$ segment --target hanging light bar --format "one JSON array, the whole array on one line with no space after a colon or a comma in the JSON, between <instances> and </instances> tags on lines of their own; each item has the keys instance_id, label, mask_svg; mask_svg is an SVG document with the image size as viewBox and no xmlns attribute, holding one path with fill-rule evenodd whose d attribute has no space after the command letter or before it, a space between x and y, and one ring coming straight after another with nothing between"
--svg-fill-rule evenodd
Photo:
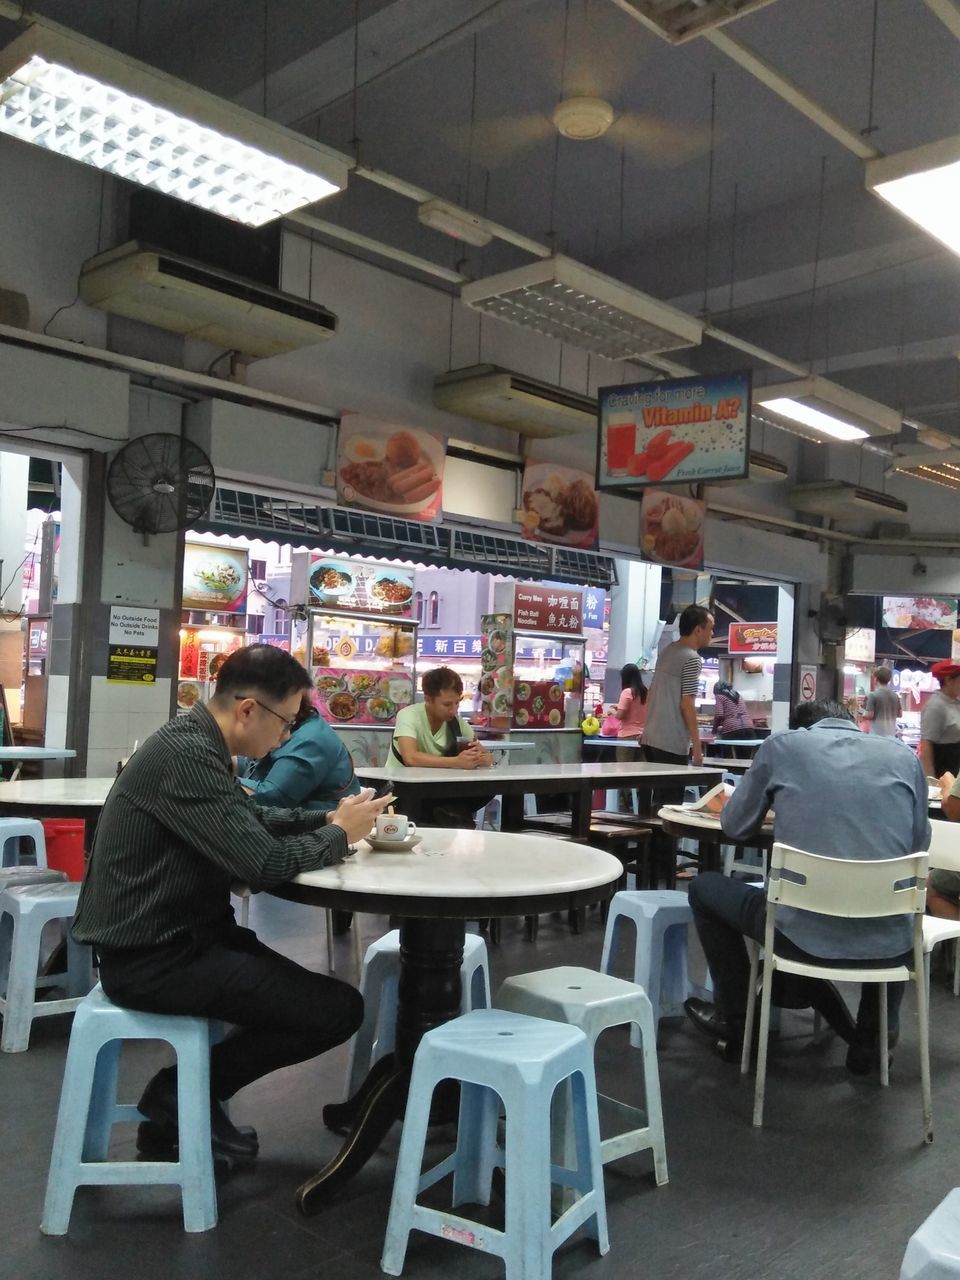
<instances>
[{"instance_id":1,"label":"hanging light bar","mask_svg":"<svg viewBox=\"0 0 960 1280\"><path fill-rule=\"evenodd\" d=\"M315 142L95 42L45 23L34 24L0 53L0 132L251 226L259 226L330 195L346 186L349 160Z\"/></svg>"},{"instance_id":2,"label":"hanging light bar","mask_svg":"<svg viewBox=\"0 0 960 1280\"><path fill-rule=\"evenodd\" d=\"M813 433L809 438L819 439L824 436L843 441L853 441L880 434L891 435L900 432L901 416L897 411L818 376L813 375L791 382L762 388L754 392L755 404L769 414L806 428Z\"/></svg>"},{"instance_id":3,"label":"hanging light bar","mask_svg":"<svg viewBox=\"0 0 960 1280\"><path fill-rule=\"evenodd\" d=\"M960 197L960 136L954 136L901 153L868 161L866 165L866 187L955 253L960 254L960 220L957 216L957 204Z\"/></svg>"}]
</instances>

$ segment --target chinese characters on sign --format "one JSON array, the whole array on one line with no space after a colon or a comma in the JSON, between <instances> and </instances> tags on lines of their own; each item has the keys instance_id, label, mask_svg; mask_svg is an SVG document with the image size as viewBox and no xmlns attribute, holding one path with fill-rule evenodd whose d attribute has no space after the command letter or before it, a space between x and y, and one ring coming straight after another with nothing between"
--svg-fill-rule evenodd
<instances>
[{"instance_id":1,"label":"chinese characters on sign","mask_svg":"<svg viewBox=\"0 0 960 1280\"><path fill-rule=\"evenodd\" d=\"M728 637L728 653L733 654L768 654L773 655L777 654L778 636L778 625L774 622L768 623L730 623Z\"/></svg>"},{"instance_id":2,"label":"chinese characters on sign","mask_svg":"<svg viewBox=\"0 0 960 1280\"><path fill-rule=\"evenodd\" d=\"M582 627L582 593L574 588L567 590L523 584L516 584L514 596L514 619L516 627L521 630L579 634Z\"/></svg>"},{"instance_id":3,"label":"chinese characters on sign","mask_svg":"<svg viewBox=\"0 0 960 1280\"><path fill-rule=\"evenodd\" d=\"M117 683L155 683L156 673L158 651L157 647L120 645L110 644L108 654L107 681Z\"/></svg>"},{"instance_id":4,"label":"chinese characters on sign","mask_svg":"<svg viewBox=\"0 0 960 1280\"><path fill-rule=\"evenodd\" d=\"M154 683L156 678L159 637L159 609L139 609L113 605L110 610L107 677L108 682L121 683Z\"/></svg>"}]
</instances>

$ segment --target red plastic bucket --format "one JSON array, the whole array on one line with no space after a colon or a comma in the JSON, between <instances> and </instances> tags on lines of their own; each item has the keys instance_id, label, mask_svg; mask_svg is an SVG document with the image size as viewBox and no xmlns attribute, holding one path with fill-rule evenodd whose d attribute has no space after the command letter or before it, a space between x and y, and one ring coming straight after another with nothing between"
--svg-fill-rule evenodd
<instances>
[{"instance_id":1,"label":"red plastic bucket","mask_svg":"<svg viewBox=\"0 0 960 1280\"><path fill-rule=\"evenodd\" d=\"M78 882L82 880L84 872L84 841L85 825L82 819L51 819L42 822L45 838L48 866L52 869L65 872L69 880Z\"/></svg>"}]
</instances>

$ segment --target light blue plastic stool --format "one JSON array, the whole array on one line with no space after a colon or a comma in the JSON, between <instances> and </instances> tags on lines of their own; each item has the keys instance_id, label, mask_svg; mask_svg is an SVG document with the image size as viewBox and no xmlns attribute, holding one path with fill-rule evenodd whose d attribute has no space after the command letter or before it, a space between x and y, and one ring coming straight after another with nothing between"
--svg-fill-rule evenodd
<instances>
[{"instance_id":1,"label":"light blue plastic stool","mask_svg":"<svg viewBox=\"0 0 960 1280\"><path fill-rule=\"evenodd\" d=\"M960 1275L960 1188L954 1188L921 1225L908 1242L900 1272L900 1280L956 1280Z\"/></svg>"},{"instance_id":2,"label":"light blue plastic stool","mask_svg":"<svg viewBox=\"0 0 960 1280\"><path fill-rule=\"evenodd\" d=\"M41 823L35 819L12 818L0 818L0 867L11 867L23 865L21 839L31 840L34 847L34 860L32 865L41 868L47 868L47 860L44 829Z\"/></svg>"},{"instance_id":3,"label":"light blue plastic stool","mask_svg":"<svg viewBox=\"0 0 960 1280\"><path fill-rule=\"evenodd\" d=\"M67 973L38 977L43 928L51 921L71 921L75 912L81 885L65 881L50 881L43 883L19 884L0 892L0 1012L3 1018L0 1047L3 1052L27 1051L33 1018L73 1011L94 984L90 948L74 941L68 928L66 932ZM37 989L64 985L68 994L62 999L37 1001Z\"/></svg>"},{"instance_id":4,"label":"light blue plastic stool","mask_svg":"<svg viewBox=\"0 0 960 1280\"><path fill-rule=\"evenodd\" d=\"M98 984L78 1007L71 1032L40 1230L51 1236L67 1233L76 1188L81 1185L146 1185L175 1184L181 1187L184 1227L187 1232L207 1231L218 1223L210 1129L210 1059L211 1025L205 1018L138 1012L113 1005ZM178 1161L107 1160L112 1125L145 1119L135 1106L117 1103L117 1079L123 1040L162 1040L172 1045L177 1057L179 1138Z\"/></svg>"},{"instance_id":5,"label":"light blue plastic stool","mask_svg":"<svg viewBox=\"0 0 960 1280\"><path fill-rule=\"evenodd\" d=\"M364 1021L351 1042L347 1074L347 1098L352 1097L375 1062L394 1050L400 966L400 930L392 930L369 945L364 957L359 988L364 1000ZM490 1006L491 1002L487 948L483 938L475 934L466 934L464 944L464 954L461 969L461 1013Z\"/></svg>"},{"instance_id":6,"label":"light blue plastic stool","mask_svg":"<svg viewBox=\"0 0 960 1280\"><path fill-rule=\"evenodd\" d=\"M416 1229L499 1256L504 1260L506 1280L548 1280L554 1251L582 1225L604 1255L609 1250L592 1045L580 1029L503 1010L475 1010L427 1032L417 1049L405 1117L381 1267L388 1275L401 1275L410 1231ZM424 1174L420 1174L434 1088L445 1078L462 1082L456 1151ZM505 1227L502 1231L450 1212L418 1205L418 1194L453 1172L452 1204L490 1204L493 1169L505 1169ZM550 1147L550 1104L556 1087L570 1080L576 1131L577 1169L552 1166ZM551 1226L551 1189L554 1182L579 1192L579 1198ZM497 1129L501 1100L506 1116L505 1147L498 1146Z\"/></svg>"},{"instance_id":7,"label":"light blue plastic stool","mask_svg":"<svg viewBox=\"0 0 960 1280\"><path fill-rule=\"evenodd\" d=\"M627 1024L639 1027L642 1043L644 1107L637 1107L604 1095L598 1095L599 1109L619 1131L601 1141L601 1156L603 1164L646 1149L653 1153L656 1185L666 1185L668 1177L654 1021L650 1001L641 986L606 974L575 966L565 966L508 977L498 990L495 1007L580 1027L593 1045L605 1029ZM570 1105L554 1108L554 1152L569 1162L575 1150ZM624 1062L628 1071L632 1064Z\"/></svg>"},{"instance_id":8,"label":"light blue plastic stool","mask_svg":"<svg viewBox=\"0 0 960 1280\"><path fill-rule=\"evenodd\" d=\"M651 1002L656 1030L662 1017L683 1016L683 1002L690 993L687 968L687 932L693 918L686 893L676 890L632 890L618 892L611 900L606 926L600 969L609 975L623 921L632 921L636 933L632 981L644 988ZM631 1027L630 1042L632 1047L641 1047L639 1028L635 1024Z\"/></svg>"}]
</instances>

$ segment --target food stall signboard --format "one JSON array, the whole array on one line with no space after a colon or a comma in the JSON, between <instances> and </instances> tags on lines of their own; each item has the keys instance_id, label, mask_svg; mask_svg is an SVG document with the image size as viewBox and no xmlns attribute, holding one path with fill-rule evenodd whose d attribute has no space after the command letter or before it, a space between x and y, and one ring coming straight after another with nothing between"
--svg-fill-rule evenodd
<instances>
[{"instance_id":1,"label":"food stall signboard","mask_svg":"<svg viewBox=\"0 0 960 1280\"><path fill-rule=\"evenodd\" d=\"M905 630L956 629L958 622L958 602L956 597L929 596L897 597L883 596L882 601L882 625L887 628Z\"/></svg>"},{"instance_id":2,"label":"food stall signboard","mask_svg":"<svg viewBox=\"0 0 960 1280\"><path fill-rule=\"evenodd\" d=\"M778 645L778 624L774 622L766 623L748 622L750 623L730 623L728 635L728 653L744 655L763 654L776 654Z\"/></svg>"},{"instance_id":3,"label":"food stall signboard","mask_svg":"<svg viewBox=\"0 0 960 1280\"><path fill-rule=\"evenodd\" d=\"M248 572L248 550L214 544L186 542L184 553L182 609L187 610L199 610L215 613L242 613L246 611L246 603Z\"/></svg>"},{"instance_id":4,"label":"food stall signboard","mask_svg":"<svg viewBox=\"0 0 960 1280\"><path fill-rule=\"evenodd\" d=\"M442 513L442 484L446 447L444 438L416 428L399 426L360 415L349 415L343 419L338 431L337 458L337 495L341 504L424 522L438 521Z\"/></svg>"},{"instance_id":5,"label":"food stall signboard","mask_svg":"<svg viewBox=\"0 0 960 1280\"><path fill-rule=\"evenodd\" d=\"M749 466L749 431L751 400L751 376L749 371L705 377L692 377L599 388L598 397L599 422L595 487L600 490L639 494L646 486L664 484L691 484L746 477Z\"/></svg>"},{"instance_id":6,"label":"food stall signboard","mask_svg":"<svg viewBox=\"0 0 960 1280\"><path fill-rule=\"evenodd\" d=\"M593 485L593 476L588 472L556 464L527 460L523 476L521 532L524 539L570 546L580 549L596 549L598 542L599 520L599 500Z\"/></svg>"},{"instance_id":7,"label":"food stall signboard","mask_svg":"<svg viewBox=\"0 0 960 1280\"><path fill-rule=\"evenodd\" d=\"M876 642L876 630L872 628L846 629L844 647L844 656L847 661L869 664L875 662Z\"/></svg>"},{"instance_id":8,"label":"food stall signboard","mask_svg":"<svg viewBox=\"0 0 960 1280\"><path fill-rule=\"evenodd\" d=\"M478 635L430 636L417 636L417 656L442 658L461 657L480 658L483 647L483 638Z\"/></svg>"},{"instance_id":9,"label":"food stall signboard","mask_svg":"<svg viewBox=\"0 0 960 1280\"><path fill-rule=\"evenodd\" d=\"M308 605L315 607L322 607L339 611L360 611L368 613L381 613L404 617L411 616L414 593L413 571L402 568L327 557L312 557L308 574Z\"/></svg>"},{"instance_id":10,"label":"food stall signboard","mask_svg":"<svg viewBox=\"0 0 960 1280\"><path fill-rule=\"evenodd\" d=\"M514 590L514 623L517 630L570 634L580 634L582 627L582 592L574 588L567 589L527 584L516 584Z\"/></svg>"}]
</instances>

